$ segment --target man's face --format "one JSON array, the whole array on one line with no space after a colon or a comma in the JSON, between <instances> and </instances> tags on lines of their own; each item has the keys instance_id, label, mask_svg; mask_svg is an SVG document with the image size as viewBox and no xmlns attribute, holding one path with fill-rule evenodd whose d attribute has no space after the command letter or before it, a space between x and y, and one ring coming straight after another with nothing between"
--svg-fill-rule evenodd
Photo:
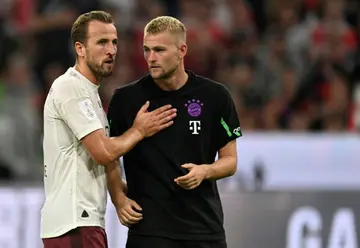
<instances>
[{"instance_id":1,"label":"man's face","mask_svg":"<svg viewBox=\"0 0 360 248\"><path fill-rule=\"evenodd\" d=\"M113 24L98 22L100 21L91 21L88 26L88 35L86 43L86 47L85 60L88 66L95 76L102 78L107 77L111 75L114 67L115 59L117 52L117 33L116 28Z\"/></svg>"},{"instance_id":2,"label":"man's face","mask_svg":"<svg viewBox=\"0 0 360 248\"><path fill-rule=\"evenodd\" d=\"M170 77L177 69L179 67L181 54L184 49L185 44L179 43L179 38L175 35L168 32L164 32L157 34L145 34L143 43L144 51L144 57L146 61L151 75L153 79L165 79Z\"/></svg>"}]
</instances>

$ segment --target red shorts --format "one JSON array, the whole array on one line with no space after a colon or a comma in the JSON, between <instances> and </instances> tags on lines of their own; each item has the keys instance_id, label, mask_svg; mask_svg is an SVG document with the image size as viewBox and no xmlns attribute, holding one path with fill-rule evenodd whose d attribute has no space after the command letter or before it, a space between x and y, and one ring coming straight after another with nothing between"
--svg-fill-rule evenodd
<instances>
[{"instance_id":1,"label":"red shorts","mask_svg":"<svg viewBox=\"0 0 360 248\"><path fill-rule=\"evenodd\" d=\"M58 237L52 238L47 238L43 239L44 248L108 248L107 239L106 234L104 229L100 227L79 227L72 230Z\"/></svg>"}]
</instances>

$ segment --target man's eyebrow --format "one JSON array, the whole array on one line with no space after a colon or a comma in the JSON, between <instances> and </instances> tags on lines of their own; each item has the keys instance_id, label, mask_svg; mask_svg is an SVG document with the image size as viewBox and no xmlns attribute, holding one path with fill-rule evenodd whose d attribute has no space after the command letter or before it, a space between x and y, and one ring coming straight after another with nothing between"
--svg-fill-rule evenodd
<instances>
[{"instance_id":1,"label":"man's eyebrow","mask_svg":"<svg viewBox=\"0 0 360 248\"><path fill-rule=\"evenodd\" d=\"M166 49L166 47L164 46L160 46L162 45L155 46L151 48L147 47L149 46L143 45L143 48L148 49L154 50L157 49Z\"/></svg>"},{"instance_id":2,"label":"man's eyebrow","mask_svg":"<svg viewBox=\"0 0 360 248\"><path fill-rule=\"evenodd\" d=\"M106 38L97 37L99 38L96 38L97 42L104 41L108 42L108 41L112 40L110 41L118 41L118 39L116 38L112 39Z\"/></svg>"},{"instance_id":3,"label":"man's eyebrow","mask_svg":"<svg viewBox=\"0 0 360 248\"><path fill-rule=\"evenodd\" d=\"M106 42L110 40L108 38L104 38L98 37L100 38L96 38L97 43L98 42L102 41L106 41Z\"/></svg>"}]
</instances>

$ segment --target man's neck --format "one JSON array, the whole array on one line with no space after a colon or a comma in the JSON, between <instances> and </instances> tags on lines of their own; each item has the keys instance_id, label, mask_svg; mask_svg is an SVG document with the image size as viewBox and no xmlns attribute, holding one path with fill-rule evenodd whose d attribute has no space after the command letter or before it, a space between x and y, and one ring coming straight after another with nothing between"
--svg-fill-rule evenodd
<instances>
[{"instance_id":1,"label":"man's neck","mask_svg":"<svg viewBox=\"0 0 360 248\"><path fill-rule=\"evenodd\" d=\"M156 78L154 81L162 90L167 91L174 91L179 89L185 85L188 79L188 74L184 71L186 70L180 70L176 72L170 77L165 79L160 79L156 80Z\"/></svg>"},{"instance_id":2,"label":"man's neck","mask_svg":"<svg viewBox=\"0 0 360 248\"><path fill-rule=\"evenodd\" d=\"M75 70L76 70L89 80L91 82L96 85L99 85L100 80L95 76L89 68L89 67L79 63L78 61L75 65Z\"/></svg>"}]
</instances>

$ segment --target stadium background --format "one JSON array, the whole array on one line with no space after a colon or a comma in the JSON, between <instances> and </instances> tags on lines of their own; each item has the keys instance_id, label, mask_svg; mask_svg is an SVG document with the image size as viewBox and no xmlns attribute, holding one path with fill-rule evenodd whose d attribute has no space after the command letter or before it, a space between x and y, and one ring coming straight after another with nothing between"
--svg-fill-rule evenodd
<instances>
[{"instance_id":1,"label":"stadium background","mask_svg":"<svg viewBox=\"0 0 360 248\"><path fill-rule=\"evenodd\" d=\"M224 207L229 248L360 248L360 141L359 137L360 123L360 2L355 0L140 0L0 0L0 248L41 248L39 236L39 211L43 202L42 179L42 112L44 100L52 81L74 63L73 52L69 38L71 25L78 14L95 9L108 10L115 18L119 36L118 55L114 75L101 85L101 96L106 107L114 89L135 79L146 72L142 51L142 30L147 21L158 15L173 15L187 25L189 50L185 62L187 68L225 84L231 90L238 112L244 137L238 140L238 171L234 177L219 182ZM113 207L109 204L107 222L110 247L123 247L127 230L118 223Z\"/></svg>"}]
</instances>

